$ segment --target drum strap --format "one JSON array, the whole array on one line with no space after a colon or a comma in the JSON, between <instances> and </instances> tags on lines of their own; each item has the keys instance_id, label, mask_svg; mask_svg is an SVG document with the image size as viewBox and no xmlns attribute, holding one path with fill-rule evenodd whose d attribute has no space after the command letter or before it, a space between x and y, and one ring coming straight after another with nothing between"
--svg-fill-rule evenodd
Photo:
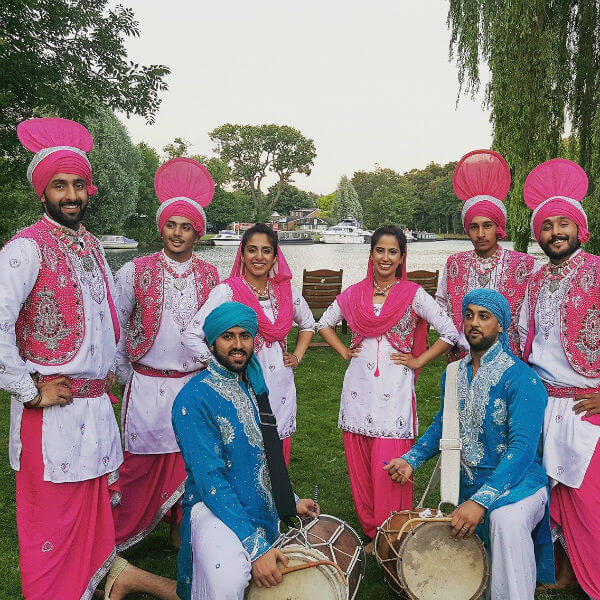
<instances>
[{"instance_id":1,"label":"drum strap","mask_svg":"<svg viewBox=\"0 0 600 600\"><path fill-rule=\"evenodd\" d=\"M440 449L441 455L432 474L426 489L418 505L417 510L423 507L428 496L440 482L440 504L447 503L458 506L460 486L460 465L462 445L459 428L459 405L457 389L459 361L454 361L447 366L445 383L442 434L440 441Z\"/></svg>"},{"instance_id":2,"label":"drum strap","mask_svg":"<svg viewBox=\"0 0 600 600\"><path fill-rule=\"evenodd\" d=\"M272 490L275 506L280 520L287 525L293 525L291 518L297 515L296 504L283 454L282 444L277 431L277 422L272 412L267 392L256 395L259 412L260 422L267 465L272 486Z\"/></svg>"}]
</instances>

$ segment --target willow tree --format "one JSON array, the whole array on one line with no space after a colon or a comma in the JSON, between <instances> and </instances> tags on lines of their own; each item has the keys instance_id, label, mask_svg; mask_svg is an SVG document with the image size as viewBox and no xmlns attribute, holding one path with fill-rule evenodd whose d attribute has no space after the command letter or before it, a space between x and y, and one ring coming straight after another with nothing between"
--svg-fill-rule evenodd
<instances>
[{"instance_id":1,"label":"willow tree","mask_svg":"<svg viewBox=\"0 0 600 600\"><path fill-rule=\"evenodd\" d=\"M592 184L586 206L590 219L593 238L589 245L597 250L599 245L597 198L600 185L598 178L600 163L600 111L598 107L600 40L598 26L599 0L450 0L448 23L451 30L451 55L458 63L460 88L473 96L478 91L481 79L480 66L485 63L489 68L489 77L485 89L485 102L490 109L494 135L494 147L503 154L512 167L513 183L508 202L509 228L517 249L525 250L528 245L530 212L523 203L522 193L524 180L531 168L540 162L563 154L564 146L561 142L566 120L571 122L572 132L580 141L575 158L588 172Z\"/></svg>"}]
</instances>

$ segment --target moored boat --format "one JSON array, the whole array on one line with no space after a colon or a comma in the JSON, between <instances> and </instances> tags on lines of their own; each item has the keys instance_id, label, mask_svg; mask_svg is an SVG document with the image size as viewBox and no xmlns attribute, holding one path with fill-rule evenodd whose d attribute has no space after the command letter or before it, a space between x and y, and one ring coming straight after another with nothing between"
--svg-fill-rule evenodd
<instances>
[{"instance_id":1,"label":"moored boat","mask_svg":"<svg viewBox=\"0 0 600 600\"><path fill-rule=\"evenodd\" d=\"M322 237L324 243L335 244L364 244L364 232L355 219L347 218L323 232Z\"/></svg>"},{"instance_id":2,"label":"moored boat","mask_svg":"<svg viewBox=\"0 0 600 600\"><path fill-rule=\"evenodd\" d=\"M101 235L100 238L100 242L104 249L137 249L139 242L121 235Z\"/></svg>"},{"instance_id":3,"label":"moored boat","mask_svg":"<svg viewBox=\"0 0 600 600\"><path fill-rule=\"evenodd\" d=\"M310 232L306 231L278 231L278 244L311 244L316 243Z\"/></svg>"},{"instance_id":4,"label":"moored boat","mask_svg":"<svg viewBox=\"0 0 600 600\"><path fill-rule=\"evenodd\" d=\"M238 246L241 240L241 235L231 230L221 230L216 236L212 238L213 245L218 246Z\"/></svg>"}]
</instances>

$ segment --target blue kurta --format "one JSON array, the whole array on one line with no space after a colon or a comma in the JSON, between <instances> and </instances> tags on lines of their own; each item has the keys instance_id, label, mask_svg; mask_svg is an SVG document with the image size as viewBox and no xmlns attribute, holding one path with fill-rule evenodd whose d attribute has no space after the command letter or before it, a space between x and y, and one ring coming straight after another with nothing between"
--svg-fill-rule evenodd
<instances>
[{"instance_id":1,"label":"blue kurta","mask_svg":"<svg viewBox=\"0 0 600 600\"><path fill-rule=\"evenodd\" d=\"M185 461L187 477L182 505L181 540L178 562L178 580L177 593L182 600L187 600L191 597L192 561L190 522L192 507L201 501L237 535L252 561L267 551L278 536L278 517L274 504L255 397L253 391L234 373L229 371L213 359L206 370L197 375L186 384L175 399L172 411L173 427Z\"/></svg>"},{"instance_id":2,"label":"blue kurta","mask_svg":"<svg viewBox=\"0 0 600 600\"><path fill-rule=\"evenodd\" d=\"M458 375L459 422L462 445L459 501L473 500L487 509L485 522L477 528L477 532L484 540L488 539L489 511L521 500L548 486L548 479L543 467L538 449L547 399L545 388L533 370L520 360L503 350L498 341L484 355L474 378L470 355L461 360ZM415 469L439 452L439 443L442 436L442 424L445 384L445 372L442 378L442 405L431 425L410 451L402 457ZM549 512L547 504L545 516L534 532L534 538L539 581L554 581L554 560L549 525Z\"/></svg>"}]
</instances>

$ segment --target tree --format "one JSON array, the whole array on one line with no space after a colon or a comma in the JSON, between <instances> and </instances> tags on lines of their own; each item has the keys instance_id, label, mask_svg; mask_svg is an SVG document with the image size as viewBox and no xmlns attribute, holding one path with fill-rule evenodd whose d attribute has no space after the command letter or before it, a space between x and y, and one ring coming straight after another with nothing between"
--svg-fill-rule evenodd
<instances>
[{"instance_id":1,"label":"tree","mask_svg":"<svg viewBox=\"0 0 600 600\"><path fill-rule=\"evenodd\" d=\"M359 221L362 221L362 208L359 201L357 193L352 184L345 175L341 179L335 194L335 198L332 207L332 216L335 221L340 221L346 218L354 218Z\"/></svg>"},{"instance_id":2,"label":"tree","mask_svg":"<svg viewBox=\"0 0 600 600\"><path fill-rule=\"evenodd\" d=\"M168 144L163 147L163 152L166 154L167 160L170 160L177 157L187 156L190 147L190 143L186 140L181 137L176 137L173 142Z\"/></svg>"},{"instance_id":3,"label":"tree","mask_svg":"<svg viewBox=\"0 0 600 600\"><path fill-rule=\"evenodd\" d=\"M335 199L335 192L321 197L316 199L316 204L320 211L319 217L327 221L331 220L331 214L333 203Z\"/></svg>"},{"instance_id":4,"label":"tree","mask_svg":"<svg viewBox=\"0 0 600 600\"><path fill-rule=\"evenodd\" d=\"M415 187L405 179L397 182L391 186L385 185L378 187L374 192L372 196L365 201L364 206L364 225L369 229L374 229L386 223L390 223L398 225L407 225L411 221L417 197Z\"/></svg>"},{"instance_id":5,"label":"tree","mask_svg":"<svg viewBox=\"0 0 600 600\"><path fill-rule=\"evenodd\" d=\"M152 123L160 103L159 93L167 89L164 77L170 72L167 67L160 65L143 66L127 60L125 45L126 37L139 37L139 28L132 11L119 5L111 8L107 0L3 0L0 7L0 154L13 159L25 156L18 151L16 127L19 122L36 115L39 110L53 110L59 115L81 120L94 113L101 103L106 103L116 110L145 116Z\"/></svg>"},{"instance_id":6,"label":"tree","mask_svg":"<svg viewBox=\"0 0 600 600\"><path fill-rule=\"evenodd\" d=\"M316 152L313 140L306 138L297 130L291 127L272 124L258 126L225 124L215 129L209 134L211 139L216 145L215 150L223 161L228 164L231 170L232 180L238 189L247 188L250 192L255 218L263 219L271 213L279 199L283 185L292 181L292 176L297 173L310 174ZM262 181L270 174L276 174L278 191L267 203L261 188Z\"/></svg>"},{"instance_id":7,"label":"tree","mask_svg":"<svg viewBox=\"0 0 600 600\"><path fill-rule=\"evenodd\" d=\"M359 171L355 172L351 181L357 192L360 203L364 206L365 202L372 197L378 189L384 186L393 187L402 180L402 175L390 169L377 166L373 172Z\"/></svg>"},{"instance_id":8,"label":"tree","mask_svg":"<svg viewBox=\"0 0 600 600\"><path fill-rule=\"evenodd\" d=\"M129 237L134 238L144 245L152 244L158 236L155 217L159 204L154 187L154 177L160 163L160 158L156 151L145 143L141 142L136 147L138 152L140 163L138 192L137 201L134 213L127 218L124 224L124 233Z\"/></svg>"},{"instance_id":9,"label":"tree","mask_svg":"<svg viewBox=\"0 0 600 600\"><path fill-rule=\"evenodd\" d=\"M94 147L89 154L89 159L93 169L95 184L98 188L98 194L90 198L85 220L86 226L96 234L122 234L126 219L135 212L138 196L140 156L138 151L131 141L125 128L108 108L99 108L95 116L85 121L86 126L94 138Z\"/></svg>"},{"instance_id":10,"label":"tree","mask_svg":"<svg viewBox=\"0 0 600 600\"><path fill-rule=\"evenodd\" d=\"M0 206L0 245L4 244L18 230L29 225L39 219L43 211L40 200L36 196L32 187L22 172L21 177L4 180L0 184L0 198L4 199ZM5 172L6 161L0 157L0 173Z\"/></svg>"},{"instance_id":11,"label":"tree","mask_svg":"<svg viewBox=\"0 0 600 600\"><path fill-rule=\"evenodd\" d=\"M522 200L523 183L530 170L539 163L559 155L566 116L570 118L573 132L579 139L577 160L591 176L592 185L586 205L590 211L590 228L593 238L588 246L597 252L600 248L600 216L597 209L600 190L600 38L598 34L599 2L595 0L552 1L532 0L467 2L463 0L450 0L448 20L451 27L451 53L458 61L460 87L473 94L480 84L479 65L487 62L491 76L486 88L486 103L491 109L491 118L494 129L494 147L504 155L513 170L513 183L508 203L509 225L516 249L525 250L529 239L529 212Z\"/></svg>"},{"instance_id":12,"label":"tree","mask_svg":"<svg viewBox=\"0 0 600 600\"><path fill-rule=\"evenodd\" d=\"M230 223L237 222L248 222L252 219L253 206L249 194L241 190L237 190L233 192L228 191L217 188L212 202L207 208L206 212L208 222L217 229L225 229Z\"/></svg>"},{"instance_id":13,"label":"tree","mask_svg":"<svg viewBox=\"0 0 600 600\"><path fill-rule=\"evenodd\" d=\"M275 195L280 194L279 199L277 202L277 211L281 214L289 214L292 209L314 208L316 204L309 193L290 184L284 184L280 189L278 184L274 184L269 188L265 198L267 205L271 204Z\"/></svg>"}]
</instances>

